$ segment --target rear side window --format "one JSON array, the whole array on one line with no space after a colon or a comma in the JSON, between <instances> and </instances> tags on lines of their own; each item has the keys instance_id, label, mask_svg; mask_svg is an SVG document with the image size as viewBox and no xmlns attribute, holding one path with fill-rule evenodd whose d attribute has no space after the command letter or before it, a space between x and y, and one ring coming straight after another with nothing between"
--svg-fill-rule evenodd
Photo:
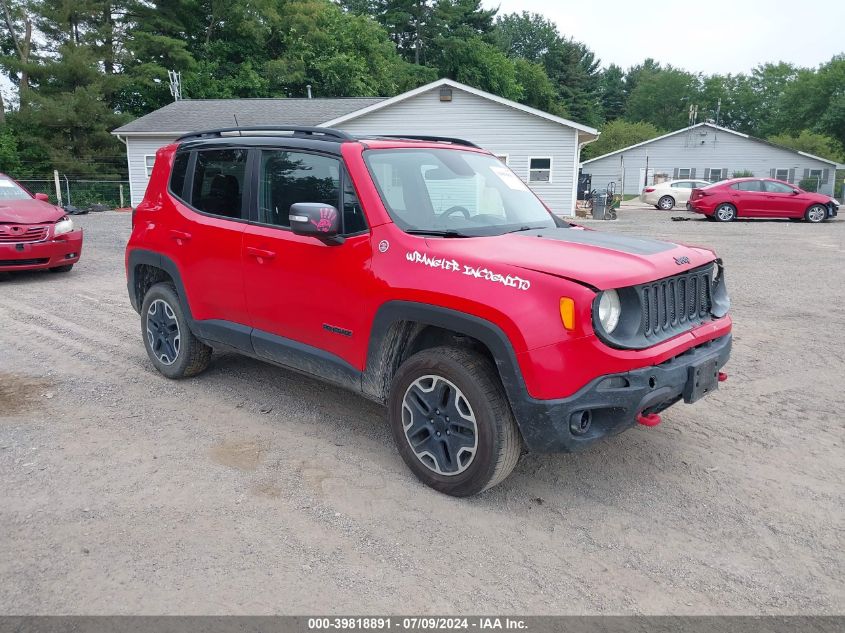
<instances>
[{"instance_id":1,"label":"rear side window","mask_svg":"<svg viewBox=\"0 0 845 633\"><path fill-rule=\"evenodd\" d=\"M762 181L754 180L752 181L744 181L731 185L731 189L742 191L758 192L762 191L761 182Z\"/></svg>"},{"instance_id":2,"label":"rear side window","mask_svg":"<svg viewBox=\"0 0 845 633\"><path fill-rule=\"evenodd\" d=\"M243 196L248 152L244 149L227 149L223 150L206 150L197 152L191 195L191 205L200 211L214 215L231 218L242 218Z\"/></svg>"},{"instance_id":3,"label":"rear side window","mask_svg":"<svg viewBox=\"0 0 845 633\"><path fill-rule=\"evenodd\" d=\"M793 193L793 188L789 186L782 183L770 181L765 181L765 187L767 192L774 193Z\"/></svg>"},{"instance_id":4,"label":"rear side window","mask_svg":"<svg viewBox=\"0 0 845 633\"><path fill-rule=\"evenodd\" d=\"M171 192L176 196L182 200L184 192L184 186L190 153L184 152L182 153L177 153L174 159L171 175L170 184Z\"/></svg>"}]
</instances>

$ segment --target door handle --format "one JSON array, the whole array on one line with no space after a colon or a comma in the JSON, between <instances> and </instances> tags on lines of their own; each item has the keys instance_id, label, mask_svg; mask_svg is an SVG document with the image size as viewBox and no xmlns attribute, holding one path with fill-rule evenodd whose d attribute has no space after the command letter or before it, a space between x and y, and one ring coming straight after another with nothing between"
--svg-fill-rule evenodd
<instances>
[{"instance_id":1,"label":"door handle","mask_svg":"<svg viewBox=\"0 0 845 633\"><path fill-rule=\"evenodd\" d=\"M187 232L176 230L170 230L170 234L171 238L175 240L180 246L182 243L191 239L191 234Z\"/></svg>"},{"instance_id":2,"label":"door handle","mask_svg":"<svg viewBox=\"0 0 845 633\"><path fill-rule=\"evenodd\" d=\"M266 250L253 247L246 247L246 251L250 256L254 257L260 261L264 259L270 260L276 257L276 253L273 251Z\"/></svg>"}]
</instances>

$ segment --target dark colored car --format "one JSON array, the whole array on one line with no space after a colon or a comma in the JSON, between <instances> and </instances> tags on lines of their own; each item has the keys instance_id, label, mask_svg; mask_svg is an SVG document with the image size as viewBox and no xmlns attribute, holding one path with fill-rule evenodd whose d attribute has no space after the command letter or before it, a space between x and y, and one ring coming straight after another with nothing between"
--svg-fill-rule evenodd
<instances>
[{"instance_id":1,"label":"dark colored car","mask_svg":"<svg viewBox=\"0 0 845 633\"><path fill-rule=\"evenodd\" d=\"M691 403L716 390L731 349L731 320L722 262L708 249L587 230L556 218L515 174L488 152L462 140L429 138L358 138L324 127L279 130L219 130L187 136L159 150L145 198L136 210L125 259L131 304L141 314L141 334L152 364L169 379L193 376L207 367L213 349L234 351L323 379L386 405L392 434L404 462L426 484L451 495L470 495L491 487L509 475L522 451L575 451L638 423L653 427L662 411L680 401Z\"/></svg>"},{"instance_id":2,"label":"dark colored car","mask_svg":"<svg viewBox=\"0 0 845 633\"><path fill-rule=\"evenodd\" d=\"M838 211L838 204L828 196L803 190L789 183L769 178L737 178L716 183L706 187L694 189L689 199L689 209L702 214L713 220L726 222L741 218L787 218L795 220L803 219L808 222L819 223L836 216Z\"/></svg>"},{"instance_id":3,"label":"dark colored car","mask_svg":"<svg viewBox=\"0 0 845 633\"><path fill-rule=\"evenodd\" d=\"M69 272L80 257L83 241L82 229L75 229L72 221L64 210L49 203L46 194L32 194L6 175L0 174L0 272L45 269L55 272Z\"/></svg>"}]
</instances>

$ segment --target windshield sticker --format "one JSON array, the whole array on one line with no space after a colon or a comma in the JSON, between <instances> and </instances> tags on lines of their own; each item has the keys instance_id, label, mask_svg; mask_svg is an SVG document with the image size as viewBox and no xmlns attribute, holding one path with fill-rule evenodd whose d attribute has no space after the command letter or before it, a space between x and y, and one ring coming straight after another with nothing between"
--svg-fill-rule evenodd
<instances>
[{"instance_id":1,"label":"windshield sticker","mask_svg":"<svg viewBox=\"0 0 845 633\"><path fill-rule=\"evenodd\" d=\"M490 270L484 267L475 267L461 264L454 259L430 257L417 251L406 253L406 258L409 262L418 263L434 268L438 268L449 271L458 272L478 279L482 279L522 290L528 290L530 286L530 281L511 275L503 275Z\"/></svg>"},{"instance_id":2,"label":"windshield sticker","mask_svg":"<svg viewBox=\"0 0 845 633\"><path fill-rule=\"evenodd\" d=\"M522 191L528 191L528 187L519 177L506 167L502 166L493 166L490 168L511 190Z\"/></svg>"}]
</instances>

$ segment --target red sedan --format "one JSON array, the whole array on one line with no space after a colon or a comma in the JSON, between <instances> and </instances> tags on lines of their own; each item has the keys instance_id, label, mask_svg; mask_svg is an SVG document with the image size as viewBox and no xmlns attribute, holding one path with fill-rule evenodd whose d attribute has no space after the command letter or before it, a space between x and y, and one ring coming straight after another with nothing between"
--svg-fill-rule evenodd
<instances>
[{"instance_id":1,"label":"red sedan","mask_svg":"<svg viewBox=\"0 0 845 633\"><path fill-rule=\"evenodd\" d=\"M837 215L838 205L830 196L805 191L787 182L765 178L737 178L716 183L706 187L694 189L690 197L689 204L691 210L703 214L709 219L726 222L739 218L779 218L802 219L812 223L819 223Z\"/></svg>"},{"instance_id":2,"label":"red sedan","mask_svg":"<svg viewBox=\"0 0 845 633\"><path fill-rule=\"evenodd\" d=\"M0 174L0 272L41 269L46 269L56 272L69 272L80 257L83 241L82 230L74 228L73 222L63 209L49 203L46 194L32 194L6 175Z\"/></svg>"}]
</instances>

